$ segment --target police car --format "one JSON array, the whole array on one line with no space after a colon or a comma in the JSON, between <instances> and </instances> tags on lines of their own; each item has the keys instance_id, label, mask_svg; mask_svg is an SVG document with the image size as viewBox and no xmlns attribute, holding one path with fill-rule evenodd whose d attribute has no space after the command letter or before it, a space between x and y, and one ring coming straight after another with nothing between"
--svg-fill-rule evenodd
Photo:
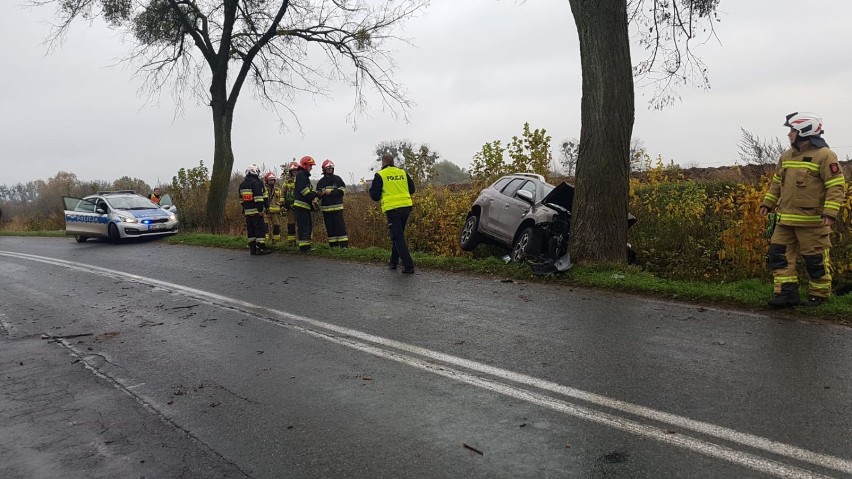
<instances>
[{"instance_id":1,"label":"police car","mask_svg":"<svg viewBox=\"0 0 852 479\"><path fill-rule=\"evenodd\" d=\"M178 221L169 195L163 195L158 206L149 199L130 190L122 191L104 191L83 198L63 197L66 235L73 235L77 242L84 242L91 237L102 237L114 241L126 238L170 235L178 233Z\"/></svg>"}]
</instances>

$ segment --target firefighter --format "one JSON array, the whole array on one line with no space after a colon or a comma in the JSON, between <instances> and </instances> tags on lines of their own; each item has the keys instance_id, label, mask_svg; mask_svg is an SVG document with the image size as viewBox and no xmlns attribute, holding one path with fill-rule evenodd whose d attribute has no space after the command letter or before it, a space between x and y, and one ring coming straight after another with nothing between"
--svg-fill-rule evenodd
<instances>
[{"instance_id":1,"label":"firefighter","mask_svg":"<svg viewBox=\"0 0 852 479\"><path fill-rule=\"evenodd\" d=\"M311 213L314 207L313 203L317 196L312 186L310 179L310 172L312 168L316 163L314 159L310 156L304 156L299 163L299 168L296 174L294 188L294 200L293 207L295 214L297 227L298 245L300 251L306 253L311 251L312 247L311 243L312 233L312 220Z\"/></svg>"},{"instance_id":2,"label":"firefighter","mask_svg":"<svg viewBox=\"0 0 852 479\"><path fill-rule=\"evenodd\" d=\"M382 168L375 175L369 190L369 194L374 201L380 201L382 212L386 214L388 229L392 245L392 250L389 265L389 269L396 270L401 259L403 265L403 273L414 274L414 265L405 240L405 229L412 209L413 203L411 195L415 193L415 185L409 175L404 170L394 166L394 157L388 153L384 153L381 158Z\"/></svg>"},{"instance_id":3,"label":"firefighter","mask_svg":"<svg viewBox=\"0 0 852 479\"><path fill-rule=\"evenodd\" d=\"M797 112L787 115L784 125L789 128L788 136L791 146L781 156L760 210L763 215L777 209L777 222L771 237L768 255L768 264L774 279L774 297L767 303L774 307L792 307L800 304L796 266L798 256L802 257L809 279L807 305L819 305L830 297L832 281L830 262L830 228L835 221L846 194L845 179L836 155L828 146L822 136L824 132L821 118L814 113Z\"/></svg>"},{"instance_id":4,"label":"firefighter","mask_svg":"<svg viewBox=\"0 0 852 479\"><path fill-rule=\"evenodd\" d=\"M281 189L276 183L277 179L275 173L271 172L267 172L264 176L265 190L268 202L265 212L266 226L267 229L266 240L273 244L281 239L281 215L283 203L283 197Z\"/></svg>"},{"instance_id":5,"label":"firefighter","mask_svg":"<svg viewBox=\"0 0 852 479\"><path fill-rule=\"evenodd\" d=\"M293 207L294 201L295 179L296 174L299 168L299 164L293 160L288 166L282 165L282 169L286 169L286 173L282 173L282 184L283 182L282 192L284 200L284 209L287 219L287 240L289 244L293 246L297 245L296 228L296 222L295 211Z\"/></svg>"},{"instance_id":6,"label":"firefighter","mask_svg":"<svg viewBox=\"0 0 852 479\"><path fill-rule=\"evenodd\" d=\"M332 248L339 247L348 248L348 239L343 212L343 196L345 192L345 184L339 176L334 174L335 164L330 160L326 159L322 164L322 171L323 177L316 183L317 194L320 199L320 209L322 213L327 233L329 246Z\"/></svg>"},{"instance_id":7,"label":"firefighter","mask_svg":"<svg viewBox=\"0 0 852 479\"><path fill-rule=\"evenodd\" d=\"M271 250L267 249L265 242L265 227L263 213L267 199L265 195L265 190L263 182L259 178L259 167L255 164L251 164L245 170L245 178L239 187L239 192L246 221L248 241L251 255L263 255L271 253Z\"/></svg>"}]
</instances>

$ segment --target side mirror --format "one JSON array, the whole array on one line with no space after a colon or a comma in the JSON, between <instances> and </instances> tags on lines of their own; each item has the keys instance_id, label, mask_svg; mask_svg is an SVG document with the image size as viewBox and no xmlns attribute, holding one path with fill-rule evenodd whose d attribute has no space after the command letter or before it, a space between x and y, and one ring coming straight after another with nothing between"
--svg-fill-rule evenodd
<instances>
[{"instance_id":1,"label":"side mirror","mask_svg":"<svg viewBox=\"0 0 852 479\"><path fill-rule=\"evenodd\" d=\"M163 206L162 208L167 211L173 213L176 211L176 207L173 205Z\"/></svg>"},{"instance_id":2,"label":"side mirror","mask_svg":"<svg viewBox=\"0 0 852 479\"><path fill-rule=\"evenodd\" d=\"M101 207L97 207L95 210L96 213L99 214L106 214L107 212Z\"/></svg>"},{"instance_id":3,"label":"side mirror","mask_svg":"<svg viewBox=\"0 0 852 479\"><path fill-rule=\"evenodd\" d=\"M532 192L525 190L519 190L516 194L517 197L531 204L535 203L534 202L534 197Z\"/></svg>"}]
</instances>

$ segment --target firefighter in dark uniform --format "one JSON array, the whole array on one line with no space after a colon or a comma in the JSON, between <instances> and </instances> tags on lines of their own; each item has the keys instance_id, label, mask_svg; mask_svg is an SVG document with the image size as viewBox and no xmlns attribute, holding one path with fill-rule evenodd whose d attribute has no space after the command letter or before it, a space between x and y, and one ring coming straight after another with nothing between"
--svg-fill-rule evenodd
<instances>
[{"instance_id":1,"label":"firefighter in dark uniform","mask_svg":"<svg viewBox=\"0 0 852 479\"><path fill-rule=\"evenodd\" d=\"M844 176L836 155L828 146L823 137L822 119L814 113L797 112L787 115L784 125L790 128L788 135L791 145L781 156L760 210L763 215L777 209L777 223L771 237L768 258L768 264L774 278L774 297L767 303L774 307L791 307L800 304L796 266L798 256L802 256L809 279L807 305L819 305L830 297L832 281L830 262L830 228L835 221L846 194L846 186Z\"/></svg>"},{"instance_id":2,"label":"firefighter in dark uniform","mask_svg":"<svg viewBox=\"0 0 852 479\"><path fill-rule=\"evenodd\" d=\"M295 177L293 209L295 213L297 228L298 246L301 252L310 252L312 248L311 242L312 234L312 220L311 213L313 209L313 202L317 195L312 186L310 179L310 171L316 163L312 157L308 156L304 156L299 163L299 169Z\"/></svg>"},{"instance_id":3,"label":"firefighter in dark uniform","mask_svg":"<svg viewBox=\"0 0 852 479\"><path fill-rule=\"evenodd\" d=\"M245 178L238 188L246 221L247 233L251 255L264 255L272 252L266 248L265 239L265 226L263 215L266 204L265 186L259 176L260 169L255 163L247 167L245 171Z\"/></svg>"},{"instance_id":4,"label":"firefighter in dark uniform","mask_svg":"<svg viewBox=\"0 0 852 479\"><path fill-rule=\"evenodd\" d=\"M317 194L320 199L320 209L323 215L330 248L340 247L344 248L348 247L348 239L343 212L343 198L345 191L345 184L339 176L334 174L335 164L330 160L326 159L322 164L323 177L316 183Z\"/></svg>"},{"instance_id":5,"label":"firefighter in dark uniform","mask_svg":"<svg viewBox=\"0 0 852 479\"><path fill-rule=\"evenodd\" d=\"M286 169L286 173L282 173L282 194L284 198L284 212L286 213L287 225L287 241L293 246L297 245L296 228L296 221L295 212L293 206L294 203L295 177L299 169L299 164L293 160Z\"/></svg>"},{"instance_id":6,"label":"firefighter in dark uniform","mask_svg":"<svg viewBox=\"0 0 852 479\"><path fill-rule=\"evenodd\" d=\"M389 233L392 244L392 250L389 265L389 269L396 269L400 260L403 264L403 273L409 274L414 273L414 265L405 240L405 229L413 204L411 195L415 193L415 186L409 175L403 170L394 166L394 157L386 152L381 158L382 168L375 175L369 191L371 198L375 201L380 201L382 212L386 214Z\"/></svg>"}]
</instances>

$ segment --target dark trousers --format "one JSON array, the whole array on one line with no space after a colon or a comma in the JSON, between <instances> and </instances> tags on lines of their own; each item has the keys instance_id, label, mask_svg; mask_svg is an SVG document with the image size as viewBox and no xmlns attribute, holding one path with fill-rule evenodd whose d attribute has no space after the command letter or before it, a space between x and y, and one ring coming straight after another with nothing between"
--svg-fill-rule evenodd
<instances>
[{"instance_id":1,"label":"dark trousers","mask_svg":"<svg viewBox=\"0 0 852 479\"><path fill-rule=\"evenodd\" d=\"M266 235L265 223L262 214L254 214L250 215L246 215L246 219L247 235L249 243L252 243L258 241L265 243L265 233Z\"/></svg>"},{"instance_id":2,"label":"dark trousers","mask_svg":"<svg viewBox=\"0 0 852 479\"><path fill-rule=\"evenodd\" d=\"M411 270L415 267L408 249L404 234L406 225L411 212L411 207L403 207L386 211L386 215L390 237L392 244L392 249L390 261L391 265L397 265L401 259L404 269Z\"/></svg>"},{"instance_id":3,"label":"dark trousers","mask_svg":"<svg viewBox=\"0 0 852 479\"><path fill-rule=\"evenodd\" d=\"M324 212L323 216L328 238L329 247L348 247L348 239L345 222L342 209L341 211Z\"/></svg>"},{"instance_id":4,"label":"dark trousers","mask_svg":"<svg viewBox=\"0 0 852 479\"><path fill-rule=\"evenodd\" d=\"M306 251L311 249L312 225L311 211L303 208L293 207L296 217L298 244L300 250Z\"/></svg>"}]
</instances>

